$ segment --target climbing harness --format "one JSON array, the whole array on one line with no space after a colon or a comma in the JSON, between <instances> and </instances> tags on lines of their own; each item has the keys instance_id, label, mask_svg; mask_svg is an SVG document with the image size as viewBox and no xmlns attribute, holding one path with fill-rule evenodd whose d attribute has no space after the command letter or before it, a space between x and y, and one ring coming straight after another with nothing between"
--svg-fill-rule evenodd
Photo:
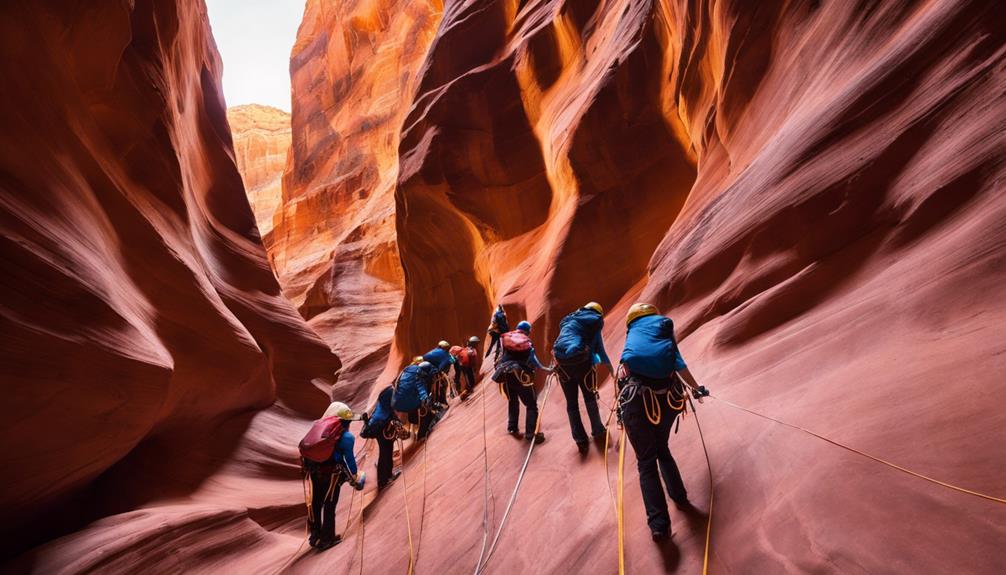
<instances>
[{"instance_id":1,"label":"climbing harness","mask_svg":"<svg viewBox=\"0 0 1006 575\"><path fill-rule=\"evenodd\" d=\"M796 430L800 431L844 449L872 460L907 474L949 489L1006 505L1006 499L997 497L961 487L930 477L861 451L802 427L785 422L733 403L724 399L710 395L714 399L731 407Z\"/></svg>"},{"instance_id":2,"label":"climbing harness","mask_svg":"<svg viewBox=\"0 0 1006 575\"><path fill-rule=\"evenodd\" d=\"M536 442L532 440L520 471L517 478L514 488L492 542L486 555L484 561L480 561L475 570L475 575L482 573L493 556L511 510L516 499L522 482L526 472ZM553 371L546 380L546 384L539 416L534 430L535 436L539 432L544 410L551 388L552 380L557 376Z\"/></svg>"}]
</instances>

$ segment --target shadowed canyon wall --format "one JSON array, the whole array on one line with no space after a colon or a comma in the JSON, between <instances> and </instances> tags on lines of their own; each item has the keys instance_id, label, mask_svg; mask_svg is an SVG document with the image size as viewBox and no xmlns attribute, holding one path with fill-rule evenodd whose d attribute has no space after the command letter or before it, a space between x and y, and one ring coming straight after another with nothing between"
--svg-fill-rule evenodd
<instances>
[{"instance_id":1,"label":"shadowed canyon wall","mask_svg":"<svg viewBox=\"0 0 1006 575\"><path fill-rule=\"evenodd\" d=\"M622 318L633 300L650 300L675 319L685 360L715 396L687 415L670 441L695 510L672 509L673 539L660 547L650 542L632 450L625 451L625 570L629 573L700 572L709 528L710 572L994 572L1005 562L1006 506L919 478L734 405L804 428L874 457L968 489L1004 498L1006 33L992 1L309 1L291 62L295 103L282 203L267 247L284 292L345 363L333 393L359 408L406 356L483 331L493 303L504 302L513 318L535 321L534 340L546 360L560 317L590 299L609 310L604 340L616 359L625 338ZM473 570L483 548L483 521L492 540L527 451L504 431L505 405L491 383L465 403L454 403L428 441L405 446L404 478L379 495L344 490L337 516L344 543L323 554L303 548L303 495L292 447L319 410L310 395L338 365L280 298L257 245L251 211L241 200L200 3L112 2L63 11L23 2L4 7L4 52L29 56L45 64L23 69L5 58L2 144L5 260L17 264L4 285L5 382L22 413L40 413L3 431L5 461L35 465L50 483L23 480L6 502L50 484L56 475L103 455L106 467L154 428L126 465L115 466L93 484L90 516L96 521L31 549L11 564L17 571L238 571L296 573L406 572L411 552L417 574ZM615 449L579 456L570 439L561 393L541 382L539 399L547 442L537 447L487 572L617 573ZM22 439L78 405L136 426L68 450L68 467L45 467ZM143 417L121 406L130 385L107 390L108 375L142 382L170 398ZM176 419L217 422L214 441L183 440ZM281 402L227 420L218 415L270 403L269 368ZM375 446L360 442L361 468L372 472ZM603 414L614 394L609 378L600 389ZM89 314L91 292L113 312ZM68 383L40 393L37 379Z\"/></svg>"},{"instance_id":2,"label":"shadowed canyon wall","mask_svg":"<svg viewBox=\"0 0 1006 575\"><path fill-rule=\"evenodd\" d=\"M273 225L273 217L282 200L282 177L291 141L291 119L288 113L273 107L253 104L228 108L227 115L233 138L235 157L260 234L266 244L270 241L270 235Z\"/></svg>"},{"instance_id":3,"label":"shadowed canyon wall","mask_svg":"<svg viewBox=\"0 0 1006 575\"><path fill-rule=\"evenodd\" d=\"M140 0L132 4L113 0L83 3L5 2L0 12L0 128L0 250L4 264L0 310L0 355L5 415L0 432L3 473L0 503L5 557L27 543L145 501L183 495L219 467L240 442L253 412L271 405L278 396L287 414L312 413L327 403L324 391L333 383L339 360L283 298L265 256L233 157L231 139L219 87L220 65L202 3ZM140 538L142 530L129 526L125 531Z\"/></svg>"}]
</instances>

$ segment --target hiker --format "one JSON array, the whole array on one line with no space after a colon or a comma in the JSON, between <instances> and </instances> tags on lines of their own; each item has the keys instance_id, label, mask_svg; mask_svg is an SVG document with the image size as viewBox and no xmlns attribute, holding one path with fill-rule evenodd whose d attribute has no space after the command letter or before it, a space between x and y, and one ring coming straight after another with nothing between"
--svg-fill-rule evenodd
<instances>
[{"instance_id":1,"label":"hiker","mask_svg":"<svg viewBox=\"0 0 1006 575\"><path fill-rule=\"evenodd\" d=\"M669 535L671 525L661 475L672 500L680 508L687 508L690 504L677 466L668 446L671 427L678 414L685 409L686 399L683 384L687 384L696 398L707 397L709 393L704 386L699 386L685 364L677 345L672 320L661 315L653 304L637 303L630 307L626 320L627 334L620 362L625 372L620 380L619 409L630 442L636 453L641 492L653 541L661 541Z\"/></svg>"},{"instance_id":2,"label":"hiker","mask_svg":"<svg viewBox=\"0 0 1006 575\"><path fill-rule=\"evenodd\" d=\"M342 484L347 482L359 491L365 486L365 473L358 473L354 450L355 438L349 430L350 421L361 419L344 403L333 401L321 418L315 422L300 443L302 469L310 484L310 501L308 508L309 545L323 551L341 542L341 536L335 534L335 512Z\"/></svg>"},{"instance_id":3,"label":"hiker","mask_svg":"<svg viewBox=\"0 0 1006 575\"><path fill-rule=\"evenodd\" d=\"M484 357L488 357L490 353L494 353L493 360L496 365L498 362L499 356L501 352L500 342L500 338L502 334L510 331L505 310L501 304L498 304L497 308L491 317L491 321L487 331L490 337L490 343L487 349Z\"/></svg>"},{"instance_id":4,"label":"hiker","mask_svg":"<svg viewBox=\"0 0 1006 575\"><path fill-rule=\"evenodd\" d=\"M434 421L435 414L431 408L431 398L428 390L432 382L435 369L429 362L424 361L417 365L408 365L397 378L392 398L392 407L397 413L398 420L418 426L416 438L421 441L426 438Z\"/></svg>"},{"instance_id":5,"label":"hiker","mask_svg":"<svg viewBox=\"0 0 1006 575\"><path fill-rule=\"evenodd\" d=\"M558 379L566 400L568 418L573 439L581 453L587 453L589 444L579 408L579 394L583 395L584 403L591 426L591 435L595 440L606 436L606 429L599 413L597 397L597 364L606 364L610 373L614 373L604 347L601 333L604 324L602 307L596 302L591 302L561 319L558 335L553 346L553 354L558 364L557 369Z\"/></svg>"},{"instance_id":6,"label":"hiker","mask_svg":"<svg viewBox=\"0 0 1006 575\"><path fill-rule=\"evenodd\" d=\"M448 373L451 367L454 363L454 359L449 352L451 346L447 341L441 340L436 347L422 356L424 361L430 363L434 368L432 386L430 390L434 402L442 406L447 406L448 402L447 396L449 384Z\"/></svg>"},{"instance_id":7,"label":"hiker","mask_svg":"<svg viewBox=\"0 0 1006 575\"><path fill-rule=\"evenodd\" d=\"M536 431L538 416L538 409L534 387L534 369L540 369L552 374L553 368L542 366L537 358L530 338L531 324L522 320L515 331L507 332L500 336L500 343L503 351L499 364L493 375L493 380L500 384L500 390L508 401L508 417L507 432L513 435L521 434L518 427L519 413L519 403L523 403L526 409L525 431L524 436L525 440L540 443L545 440L544 434Z\"/></svg>"},{"instance_id":8,"label":"hiker","mask_svg":"<svg viewBox=\"0 0 1006 575\"><path fill-rule=\"evenodd\" d=\"M454 386L462 401L466 400L475 387L476 380L474 373L474 368L479 356L477 347L480 342L478 336L473 336L468 339L466 347L456 346L451 347L450 352L454 359ZM463 375L465 382L462 382Z\"/></svg>"},{"instance_id":9,"label":"hiker","mask_svg":"<svg viewBox=\"0 0 1006 575\"><path fill-rule=\"evenodd\" d=\"M396 417L392 404L394 386L388 385L379 394L375 405L364 427L360 433L361 437L375 439L378 445L379 453L377 464L377 490L382 490L400 476L401 472L393 470L393 459L394 441L398 437L401 424Z\"/></svg>"}]
</instances>

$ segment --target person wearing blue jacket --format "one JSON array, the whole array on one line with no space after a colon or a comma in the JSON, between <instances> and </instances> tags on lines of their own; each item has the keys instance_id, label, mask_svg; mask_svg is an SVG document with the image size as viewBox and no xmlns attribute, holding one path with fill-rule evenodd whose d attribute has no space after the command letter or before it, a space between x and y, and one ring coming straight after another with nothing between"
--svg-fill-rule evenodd
<instances>
[{"instance_id":1,"label":"person wearing blue jacket","mask_svg":"<svg viewBox=\"0 0 1006 575\"><path fill-rule=\"evenodd\" d=\"M355 437L349 430L350 421L359 419L346 404L341 402L332 402L321 419L337 416L342 420L343 428L341 436L333 449L331 459L323 464L304 460L305 469L311 484L311 503L308 521L310 534L309 543L314 548L325 550L341 542L341 537L335 533L335 513L342 484L348 482L358 490L363 490L365 482L365 474L358 473L357 464L354 452Z\"/></svg>"},{"instance_id":2,"label":"person wearing blue jacket","mask_svg":"<svg viewBox=\"0 0 1006 575\"><path fill-rule=\"evenodd\" d=\"M491 321L487 331L490 337L490 343L487 349L484 357L488 357L490 353L494 353L494 363L498 361L502 349L500 343L500 339L503 333L509 332L509 327L506 313L502 305L498 304L496 309L491 318Z\"/></svg>"},{"instance_id":3,"label":"person wearing blue jacket","mask_svg":"<svg viewBox=\"0 0 1006 575\"><path fill-rule=\"evenodd\" d=\"M423 355L423 360L430 363L434 367L433 382L430 390L434 402L446 406L448 402L447 396L449 383L448 374L451 367L454 363L454 358L449 352L450 346L449 342L443 340L438 343L437 347Z\"/></svg>"},{"instance_id":4,"label":"person wearing blue jacket","mask_svg":"<svg viewBox=\"0 0 1006 575\"><path fill-rule=\"evenodd\" d=\"M637 303L630 307L627 317L627 335L620 361L626 373L620 381L619 409L630 443L636 453L641 493L653 541L660 541L667 538L671 525L661 475L671 498L679 507L689 507L687 493L678 468L669 448L668 442L673 422L684 408L686 400L683 384L691 388L694 396L700 398L709 395L705 387L698 385L681 356L675 336L673 321L661 315L653 304Z\"/></svg>"},{"instance_id":5,"label":"person wearing blue jacket","mask_svg":"<svg viewBox=\"0 0 1006 575\"><path fill-rule=\"evenodd\" d=\"M595 440L606 436L606 429L600 416L597 398L597 376L596 365L601 364L606 365L610 373L614 373L602 340L603 318L603 308L596 302L591 302L561 319L559 333L553 345L553 353L558 363L558 379L566 400L568 418L573 439L582 455L588 451L589 443L579 408L579 395L583 395L584 403L591 426L591 435Z\"/></svg>"},{"instance_id":6,"label":"person wearing blue jacket","mask_svg":"<svg viewBox=\"0 0 1006 575\"><path fill-rule=\"evenodd\" d=\"M379 453L377 464L377 484L378 490L382 490L400 476L400 472L393 470L393 457L394 441L398 435L397 420L392 404L394 392L393 386L389 385L382 390L361 434L362 437L375 439L378 445Z\"/></svg>"},{"instance_id":7,"label":"person wearing blue jacket","mask_svg":"<svg viewBox=\"0 0 1006 575\"><path fill-rule=\"evenodd\" d=\"M434 418L430 404L431 397L428 391L433 382L433 378L436 371L433 365L425 360L420 363L407 366L398 377L395 384L392 399L392 406L395 411L400 413L399 420L418 426L417 435L417 440L424 440L428 434Z\"/></svg>"}]
</instances>

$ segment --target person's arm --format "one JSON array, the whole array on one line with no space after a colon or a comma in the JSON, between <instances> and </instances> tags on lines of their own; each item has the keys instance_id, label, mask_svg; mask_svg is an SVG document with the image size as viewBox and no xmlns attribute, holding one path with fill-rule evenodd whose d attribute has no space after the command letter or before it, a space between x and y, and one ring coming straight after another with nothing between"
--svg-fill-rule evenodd
<instances>
[{"instance_id":1,"label":"person's arm","mask_svg":"<svg viewBox=\"0 0 1006 575\"><path fill-rule=\"evenodd\" d=\"M421 403L425 403L429 396L426 382L419 378L418 383L418 395Z\"/></svg>"},{"instance_id":2,"label":"person's arm","mask_svg":"<svg viewBox=\"0 0 1006 575\"><path fill-rule=\"evenodd\" d=\"M347 431L343 435L339 443L340 450L342 453L345 464L352 477L356 477L358 472L357 463L354 452L355 442L355 438L351 433Z\"/></svg>"},{"instance_id":3,"label":"person's arm","mask_svg":"<svg viewBox=\"0 0 1006 575\"><path fill-rule=\"evenodd\" d=\"M600 360L600 363L608 366L609 370L613 372L612 364L606 352L603 341L601 330L599 329L594 337L591 347Z\"/></svg>"},{"instance_id":4,"label":"person's arm","mask_svg":"<svg viewBox=\"0 0 1006 575\"><path fill-rule=\"evenodd\" d=\"M675 344L675 371L681 380L693 390L693 394L702 404L702 398L709 395L708 391L705 387L698 384L695 378L686 365L680 353L679 348Z\"/></svg>"},{"instance_id":5,"label":"person's arm","mask_svg":"<svg viewBox=\"0 0 1006 575\"><path fill-rule=\"evenodd\" d=\"M530 355L529 361L532 367L543 370L550 373L554 370L552 368L543 366L540 362L536 356L534 348L532 347Z\"/></svg>"}]
</instances>

